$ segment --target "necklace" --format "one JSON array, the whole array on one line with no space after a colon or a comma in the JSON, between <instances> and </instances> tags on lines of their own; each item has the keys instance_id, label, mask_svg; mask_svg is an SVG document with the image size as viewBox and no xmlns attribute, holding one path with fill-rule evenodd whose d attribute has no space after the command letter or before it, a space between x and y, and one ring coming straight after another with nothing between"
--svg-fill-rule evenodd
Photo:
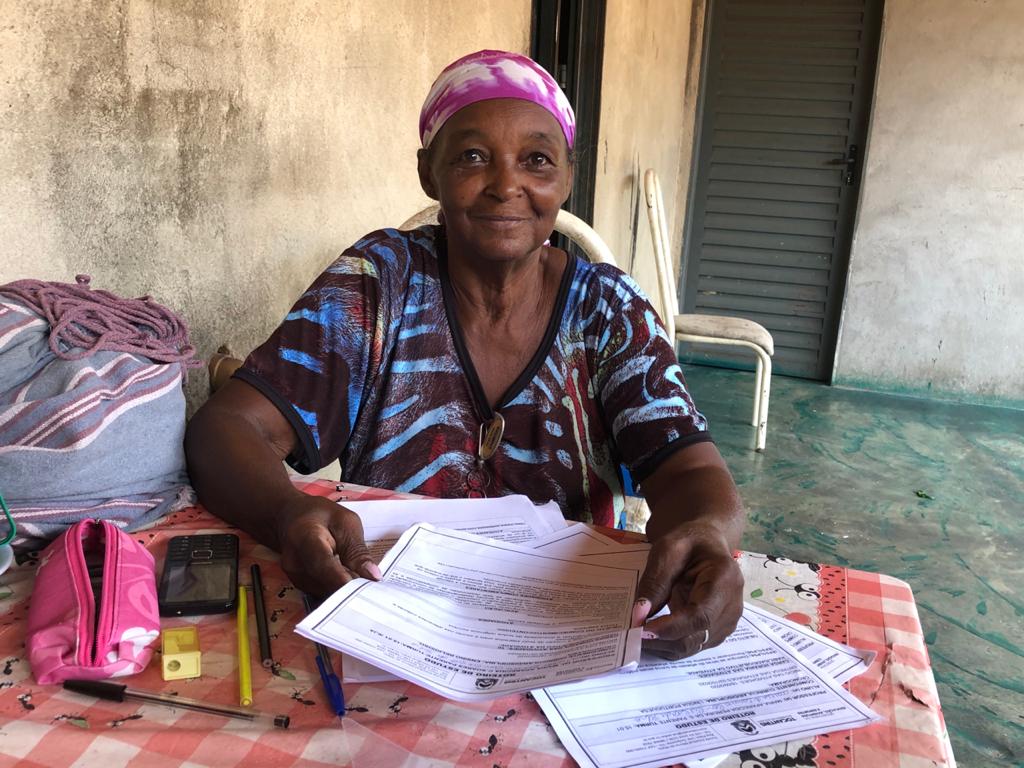
<instances>
[{"instance_id":1,"label":"necklace","mask_svg":"<svg viewBox=\"0 0 1024 768\"><path fill-rule=\"evenodd\" d=\"M501 442L505 427L505 421L501 413L495 412L491 419L481 423L479 429L477 453L475 465L467 474L467 494L469 498L485 498L487 490L491 482L491 478L485 463L495 454Z\"/></svg>"}]
</instances>

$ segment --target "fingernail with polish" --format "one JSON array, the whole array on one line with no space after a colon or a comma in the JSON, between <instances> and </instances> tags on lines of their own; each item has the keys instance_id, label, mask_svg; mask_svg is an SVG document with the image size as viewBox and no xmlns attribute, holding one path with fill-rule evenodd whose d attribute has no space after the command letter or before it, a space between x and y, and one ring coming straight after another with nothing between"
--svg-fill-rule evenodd
<instances>
[{"instance_id":1,"label":"fingernail with polish","mask_svg":"<svg viewBox=\"0 0 1024 768\"><path fill-rule=\"evenodd\" d=\"M655 633L648 630L644 630L641 635L642 640L654 640L658 639L658 635Z\"/></svg>"}]
</instances>

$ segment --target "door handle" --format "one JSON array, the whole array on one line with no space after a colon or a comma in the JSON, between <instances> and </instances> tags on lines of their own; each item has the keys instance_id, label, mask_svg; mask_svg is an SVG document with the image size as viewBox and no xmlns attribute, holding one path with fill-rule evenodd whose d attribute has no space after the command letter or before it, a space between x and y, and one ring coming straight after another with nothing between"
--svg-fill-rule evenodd
<instances>
[{"instance_id":1,"label":"door handle","mask_svg":"<svg viewBox=\"0 0 1024 768\"><path fill-rule=\"evenodd\" d=\"M854 174L858 159L858 149L857 145L850 145L845 157L833 159L825 162L829 166L844 166L846 169L844 176L844 184L848 186L852 185L854 180Z\"/></svg>"}]
</instances>

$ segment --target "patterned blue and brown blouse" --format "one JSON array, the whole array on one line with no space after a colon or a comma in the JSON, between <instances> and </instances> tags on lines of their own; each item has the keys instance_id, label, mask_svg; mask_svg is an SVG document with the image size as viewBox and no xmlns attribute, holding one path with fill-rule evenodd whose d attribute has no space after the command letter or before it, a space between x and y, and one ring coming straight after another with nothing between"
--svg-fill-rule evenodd
<instances>
[{"instance_id":1,"label":"patterned blue and brown blouse","mask_svg":"<svg viewBox=\"0 0 1024 768\"><path fill-rule=\"evenodd\" d=\"M443 226L429 226L410 231L375 231L347 250L317 278L266 342L252 352L236 375L266 395L292 424L298 436L298 447L288 461L302 472L312 472L339 458L344 481L439 497L522 493L537 502L556 500L566 518L614 527L623 505L624 466L638 485L674 450L710 439L706 421L691 401L673 349L654 309L632 279L616 268L569 258L545 337L533 358L493 409L487 401L460 332L446 266ZM497 451L483 463L479 459L480 426L493 420L497 410L506 424Z\"/></svg>"}]
</instances>

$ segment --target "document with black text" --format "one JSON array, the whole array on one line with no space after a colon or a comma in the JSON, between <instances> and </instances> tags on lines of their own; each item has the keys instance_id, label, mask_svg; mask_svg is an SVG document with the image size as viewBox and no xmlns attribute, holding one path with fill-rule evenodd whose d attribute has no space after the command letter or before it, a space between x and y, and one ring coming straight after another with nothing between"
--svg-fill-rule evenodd
<instances>
[{"instance_id":1,"label":"document with black text","mask_svg":"<svg viewBox=\"0 0 1024 768\"><path fill-rule=\"evenodd\" d=\"M656 768L663 765L707 759L709 765L731 752L832 731L862 727L880 719L866 706L840 687L828 670L845 675L853 669L865 670L863 654L858 665L850 659L860 653L850 649L832 654L831 640L812 647L823 662L817 667L782 639L771 626L781 620L752 614L748 607L733 634L718 646L681 661L667 661L644 655L636 668L583 681L544 688L533 693L567 750L583 768Z\"/></svg>"},{"instance_id":2,"label":"document with black text","mask_svg":"<svg viewBox=\"0 0 1024 768\"><path fill-rule=\"evenodd\" d=\"M406 531L381 562L382 581L355 580L344 586L296 627L301 634L452 699L467 701L486 699L606 673L636 663L640 654L640 630L629 628L641 568L589 564L585 559L550 555L517 545L419 523Z\"/></svg>"}]
</instances>

